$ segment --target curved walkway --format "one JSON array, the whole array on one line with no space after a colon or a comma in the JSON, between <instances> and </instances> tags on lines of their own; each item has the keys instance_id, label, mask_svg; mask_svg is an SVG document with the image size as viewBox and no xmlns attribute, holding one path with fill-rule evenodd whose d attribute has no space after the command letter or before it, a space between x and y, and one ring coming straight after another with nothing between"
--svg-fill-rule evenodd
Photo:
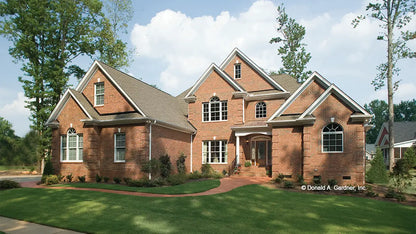
<instances>
[{"instance_id":1,"label":"curved walkway","mask_svg":"<svg viewBox=\"0 0 416 234\"><path fill-rule=\"evenodd\" d=\"M228 192L238 187L253 184L264 184L270 182L270 177L227 177L220 180L220 186L203 192L190 194L174 194L176 195L168 194L156 194L139 192L123 191L103 189L91 188L62 187L50 187L41 185L37 185L36 182L21 182L22 187L36 188L59 189L80 190L95 191L118 194L138 196L149 197L178 197L201 196L210 195Z\"/></svg>"}]
</instances>

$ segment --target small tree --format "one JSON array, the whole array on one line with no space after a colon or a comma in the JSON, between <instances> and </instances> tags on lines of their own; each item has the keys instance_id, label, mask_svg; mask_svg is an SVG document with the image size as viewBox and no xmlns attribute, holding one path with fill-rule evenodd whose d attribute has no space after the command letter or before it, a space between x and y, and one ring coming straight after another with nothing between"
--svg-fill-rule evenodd
<instances>
[{"instance_id":1,"label":"small tree","mask_svg":"<svg viewBox=\"0 0 416 234\"><path fill-rule=\"evenodd\" d=\"M408 165L409 169L416 167L416 155L415 151L413 147L409 147L411 148L408 148L405 152L403 159L405 160Z\"/></svg>"},{"instance_id":2,"label":"small tree","mask_svg":"<svg viewBox=\"0 0 416 234\"><path fill-rule=\"evenodd\" d=\"M411 174L410 173L410 166L407 160L403 159L399 159L395 164L393 168L393 172L391 174L391 178L393 182L393 185L398 193L402 193L404 189L405 189L411 184L410 182L412 178Z\"/></svg>"},{"instance_id":3,"label":"small tree","mask_svg":"<svg viewBox=\"0 0 416 234\"><path fill-rule=\"evenodd\" d=\"M43 173L44 177L46 175L53 175L54 173L54 169L51 161L48 157L45 161L45 165Z\"/></svg>"},{"instance_id":4,"label":"small tree","mask_svg":"<svg viewBox=\"0 0 416 234\"><path fill-rule=\"evenodd\" d=\"M177 169L179 174L185 174L186 172L186 168L185 163L186 157L182 152L181 154L177 161L176 160Z\"/></svg>"},{"instance_id":5,"label":"small tree","mask_svg":"<svg viewBox=\"0 0 416 234\"><path fill-rule=\"evenodd\" d=\"M376 155L374 158L371 162L371 166L369 170L366 175L366 181L369 183L387 183L388 181L388 176L386 168L381 150L378 147L376 151Z\"/></svg>"},{"instance_id":6,"label":"small tree","mask_svg":"<svg viewBox=\"0 0 416 234\"><path fill-rule=\"evenodd\" d=\"M164 178L168 178L171 173L172 168L172 164L170 160L170 156L166 154L167 155L160 156L159 160L160 162L160 175Z\"/></svg>"}]
</instances>

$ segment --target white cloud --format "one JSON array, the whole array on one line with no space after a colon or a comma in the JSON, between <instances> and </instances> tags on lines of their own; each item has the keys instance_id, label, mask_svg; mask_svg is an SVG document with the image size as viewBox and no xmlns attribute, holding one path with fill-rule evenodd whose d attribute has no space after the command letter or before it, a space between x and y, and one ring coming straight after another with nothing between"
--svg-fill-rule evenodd
<instances>
[{"instance_id":1,"label":"white cloud","mask_svg":"<svg viewBox=\"0 0 416 234\"><path fill-rule=\"evenodd\" d=\"M11 122L15 131L17 135L22 136L23 136L29 131L28 127L30 124L28 118L30 114L29 110L25 107L26 103L24 102L28 99L24 96L23 92L18 92L17 95L16 99L15 99L10 103L3 105L5 106L0 106L0 116Z\"/></svg>"}]
</instances>

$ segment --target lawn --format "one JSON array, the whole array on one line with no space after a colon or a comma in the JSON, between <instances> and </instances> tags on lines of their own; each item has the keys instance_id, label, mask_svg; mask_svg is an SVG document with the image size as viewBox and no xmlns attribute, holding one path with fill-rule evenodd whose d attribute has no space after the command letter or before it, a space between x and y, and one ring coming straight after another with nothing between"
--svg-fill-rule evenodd
<instances>
[{"instance_id":1,"label":"lawn","mask_svg":"<svg viewBox=\"0 0 416 234\"><path fill-rule=\"evenodd\" d=\"M114 184L94 183L82 183L60 184L54 186L61 187L67 187L90 188L94 188L115 190L128 191L149 193L162 194L183 194L196 193L206 191L217 187L221 184L219 180L204 180L202 181L196 181L190 182L183 184L174 186L158 187L129 187L125 185Z\"/></svg>"},{"instance_id":2,"label":"lawn","mask_svg":"<svg viewBox=\"0 0 416 234\"><path fill-rule=\"evenodd\" d=\"M131 196L87 191L26 188L1 191L0 215L58 227L93 233L275 233L280 232L298 233L302 232L319 233L414 233L416 229L416 207L406 206L399 204L354 197L308 194L267 188L259 185L250 185L235 189L226 193L208 196L160 198Z\"/></svg>"}]
</instances>

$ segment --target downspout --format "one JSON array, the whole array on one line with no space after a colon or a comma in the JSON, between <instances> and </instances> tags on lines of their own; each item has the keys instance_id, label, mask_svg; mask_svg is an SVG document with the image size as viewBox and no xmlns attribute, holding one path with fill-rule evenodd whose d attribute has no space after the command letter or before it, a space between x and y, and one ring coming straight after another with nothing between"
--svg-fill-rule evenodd
<instances>
[{"instance_id":1,"label":"downspout","mask_svg":"<svg viewBox=\"0 0 416 234\"><path fill-rule=\"evenodd\" d=\"M193 172L193 152L192 154L193 148L193 135L191 134L190 149L190 172Z\"/></svg>"},{"instance_id":2,"label":"downspout","mask_svg":"<svg viewBox=\"0 0 416 234\"><path fill-rule=\"evenodd\" d=\"M243 120L244 121L242 121L244 125L245 121L245 101L243 97L242 99L242 103L243 107L242 105L243 111L242 109Z\"/></svg>"},{"instance_id":3,"label":"downspout","mask_svg":"<svg viewBox=\"0 0 416 234\"><path fill-rule=\"evenodd\" d=\"M152 124L156 124L156 120L152 121L154 122L150 121L149 122L149 165L152 158ZM151 178L151 168L148 170L150 170L149 175L149 181Z\"/></svg>"}]
</instances>

